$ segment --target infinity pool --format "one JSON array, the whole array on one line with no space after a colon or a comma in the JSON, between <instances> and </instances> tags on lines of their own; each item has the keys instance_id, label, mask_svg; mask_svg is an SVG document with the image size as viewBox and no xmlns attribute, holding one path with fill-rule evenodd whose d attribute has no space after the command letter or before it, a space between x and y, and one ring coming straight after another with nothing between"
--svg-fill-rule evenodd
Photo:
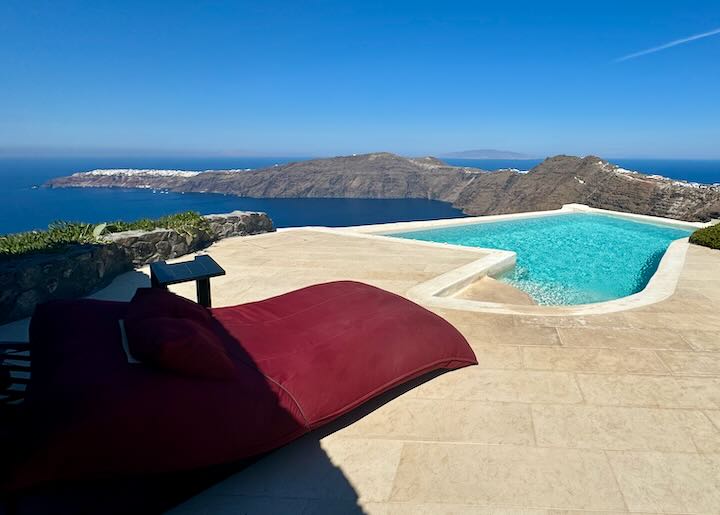
<instances>
[{"instance_id":1,"label":"infinity pool","mask_svg":"<svg viewBox=\"0 0 720 515\"><path fill-rule=\"evenodd\" d=\"M500 222L476 224L392 234L390 236L474 247L510 250L517 253L517 266L496 278L527 292L539 305L571 305L593 303L621 298L643 290L655 272L665 252L672 241L689 236L692 231L595 214L566 214Z\"/></svg>"}]
</instances>

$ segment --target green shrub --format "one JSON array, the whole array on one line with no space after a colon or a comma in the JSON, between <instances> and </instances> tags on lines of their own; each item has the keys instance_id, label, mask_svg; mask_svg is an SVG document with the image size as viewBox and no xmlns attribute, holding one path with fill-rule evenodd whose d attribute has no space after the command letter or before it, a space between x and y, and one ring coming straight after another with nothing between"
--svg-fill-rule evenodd
<instances>
[{"instance_id":1,"label":"green shrub","mask_svg":"<svg viewBox=\"0 0 720 515\"><path fill-rule=\"evenodd\" d=\"M170 229L190 235L209 230L209 222L197 212L184 212L155 219L143 219L131 222L118 221L99 224L90 224L78 222L55 222L49 225L47 230L41 231L32 231L14 234L0 235L0 259L34 253L59 252L74 244L104 244L104 235L129 230L152 230L157 228Z\"/></svg>"},{"instance_id":2,"label":"green shrub","mask_svg":"<svg viewBox=\"0 0 720 515\"><path fill-rule=\"evenodd\" d=\"M154 219L142 219L131 222L117 221L107 223L106 229L108 233L112 233L133 230L152 230L157 228L172 229L180 231L196 231L209 229L209 225L207 221L203 216L195 212L189 211Z\"/></svg>"},{"instance_id":3,"label":"green shrub","mask_svg":"<svg viewBox=\"0 0 720 515\"><path fill-rule=\"evenodd\" d=\"M720 223L715 225L700 229L694 232L690 237L690 242L696 244L716 249L720 249Z\"/></svg>"}]
</instances>

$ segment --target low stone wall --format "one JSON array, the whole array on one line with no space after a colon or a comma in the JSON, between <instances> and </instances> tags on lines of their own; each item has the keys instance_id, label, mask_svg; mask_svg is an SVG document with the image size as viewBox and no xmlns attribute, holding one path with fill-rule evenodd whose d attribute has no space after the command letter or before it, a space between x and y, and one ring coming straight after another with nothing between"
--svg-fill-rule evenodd
<instances>
[{"instance_id":1,"label":"low stone wall","mask_svg":"<svg viewBox=\"0 0 720 515\"><path fill-rule=\"evenodd\" d=\"M236 211L227 214L209 215L205 217L209 221L212 234L218 239L234 236L241 236L271 232L275 230L271 219L265 213Z\"/></svg>"},{"instance_id":2,"label":"low stone wall","mask_svg":"<svg viewBox=\"0 0 720 515\"><path fill-rule=\"evenodd\" d=\"M36 304L50 300L83 297L109 284L117 275L152 262L178 257L204 248L216 241L227 237L251 235L274 231L271 219L264 213L251 213L236 211L228 214L208 215L209 231L193 234L164 229L149 231L127 231L109 235L107 244L79 245L73 246L61 253L40 254L21 257L0 262L0 324L30 316Z\"/></svg>"},{"instance_id":3,"label":"low stone wall","mask_svg":"<svg viewBox=\"0 0 720 515\"><path fill-rule=\"evenodd\" d=\"M53 299L76 298L89 294L96 288L105 286L116 276L132 268L125 258L124 252L119 247L112 245L77 245L60 254L41 254L0 262L0 324L29 316L37 303Z\"/></svg>"}]
</instances>

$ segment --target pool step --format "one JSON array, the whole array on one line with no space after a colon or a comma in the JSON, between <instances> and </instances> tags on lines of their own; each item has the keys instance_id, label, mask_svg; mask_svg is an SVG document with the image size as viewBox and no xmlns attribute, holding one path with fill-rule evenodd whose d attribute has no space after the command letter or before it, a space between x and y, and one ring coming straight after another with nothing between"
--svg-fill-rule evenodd
<instances>
[{"instance_id":1,"label":"pool step","mask_svg":"<svg viewBox=\"0 0 720 515\"><path fill-rule=\"evenodd\" d=\"M496 280L490 277L485 276L471 284L453 296L459 299L519 305L536 305L536 302L526 293L508 284Z\"/></svg>"}]
</instances>

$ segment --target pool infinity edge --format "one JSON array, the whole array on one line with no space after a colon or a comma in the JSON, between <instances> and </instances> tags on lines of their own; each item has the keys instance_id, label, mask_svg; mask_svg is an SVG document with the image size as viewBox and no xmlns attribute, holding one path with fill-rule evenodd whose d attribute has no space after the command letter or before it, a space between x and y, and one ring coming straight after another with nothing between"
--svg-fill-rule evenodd
<instances>
[{"instance_id":1,"label":"pool infinity edge","mask_svg":"<svg viewBox=\"0 0 720 515\"><path fill-rule=\"evenodd\" d=\"M711 225L711 223L687 222L671 219L599 209L580 204L566 204L561 209L544 211L426 221L402 222L340 228L304 228L313 230L363 238L390 240L411 245L419 245L443 248L455 248L480 254L477 260L428 280L413 287L406 292L408 298L424 305L437 308L498 314L544 316L575 316L604 314L618 312L658 303L670 297L675 291L689 245L688 238L683 238L673 241L668 247L655 272L644 289L634 294L616 299L597 303L561 306L509 304L462 299L451 296L482 277L495 275L514 266L516 259L515 252L503 250L473 247L392 237L393 233L409 232L450 227L580 213L592 213L627 219L633 221L685 229L697 229Z\"/></svg>"}]
</instances>

